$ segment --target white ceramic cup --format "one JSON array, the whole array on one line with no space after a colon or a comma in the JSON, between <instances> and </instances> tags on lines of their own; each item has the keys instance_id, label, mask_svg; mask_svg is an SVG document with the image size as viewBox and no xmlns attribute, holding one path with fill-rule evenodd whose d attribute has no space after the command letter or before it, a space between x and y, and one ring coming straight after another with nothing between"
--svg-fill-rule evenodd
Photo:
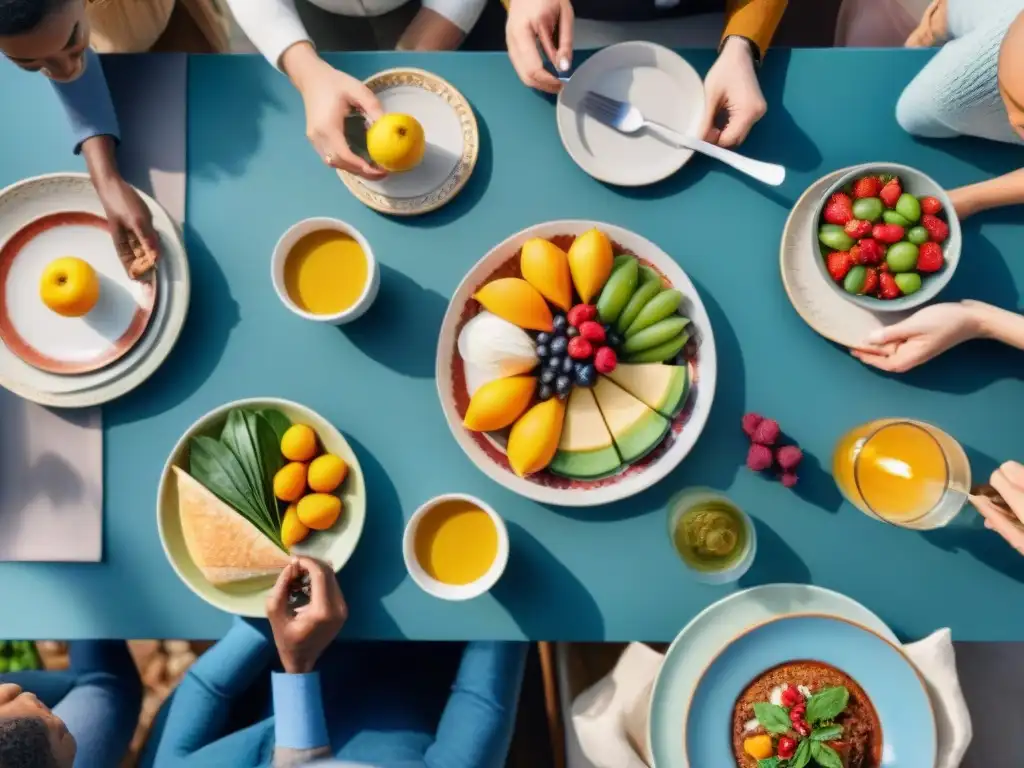
<instances>
[{"instance_id":1,"label":"white ceramic cup","mask_svg":"<svg viewBox=\"0 0 1024 768\"><path fill-rule=\"evenodd\" d=\"M359 231L347 223L329 217L316 217L302 220L290 227L281 237L274 248L271 261L271 277L274 288L282 303L295 314L306 319L329 324L340 325L348 323L363 315L370 307L377 295L380 281L379 268L369 243ZM321 230L334 230L352 237L362 249L367 260L367 281L360 296L352 306L336 314L316 314L305 311L293 302L286 289L284 281L284 267L287 256L298 241L307 234Z\"/></svg>"},{"instance_id":2,"label":"white ceramic cup","mask_svg":"<svg viewBox=\"0 0 1024 768\"><path fill-rule=\"evenodd\" d=\"M403 538L403 556L408 573L419 587L432 596L449 601L460 601L472 599L489 591L503 574L507 564L509 553L509 543L507 529L503 520L491 507L476 497L458 493L441 495L430 500L417 509L406 525ZM485 574L475 581L464 585L454 585L441 582L430 576L419 562L415 550L416 533L421 522L434 508L443 503L452 501L465 501L479 508L489 515L496 528L498 539L498 547L495 559Z\"/></svg>"}]
</instances>

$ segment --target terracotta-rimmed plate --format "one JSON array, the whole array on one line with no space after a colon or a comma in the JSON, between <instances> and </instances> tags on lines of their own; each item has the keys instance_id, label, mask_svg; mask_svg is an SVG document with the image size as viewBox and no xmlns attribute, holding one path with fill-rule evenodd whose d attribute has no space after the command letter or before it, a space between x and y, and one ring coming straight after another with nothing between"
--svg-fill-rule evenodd
<instances>
[{"instance_id":1,"label":"terracotta-rimmed plate","mask_svg":"<svg viewBox=\"0 0 1024 768\"><path fill-rule=\"evenodd\" d=\"M129 278L118 256L104 219L89 212L66 212L47 215L27 224L0 247L0 340L25 362L43 370L60 374L77 374L97 370L121 358L140 340L150 321L156 301L156 281L152 272L137 281ZM40 295L40 286L46 269L54 260L72 254L89 264L95 271L100 283L99 299L94 307L83 317L62 317L46 307Z\"/></svg>"},{"instance_id":2,"label":"terracotta-rimmed plate","mask_svg":"<svg viewBox=\"0 0 1024 768\"><path fill-rule=\"evenodd\" d=\"M700 76L681 56L665 47L647 42L626 42L609 46L597 52L575 70L558 97L556 117L560 137L567 152L584 171L601 181L620 186L641 186L655 183L674 174L692 157L693 151L668 142L654 133L642 130L634 134L624 134L598 121L585 112L582 105L586 92L593 91L620 101L627 101L637 106L645 117L689 136L698 132L704 113L704 89Z\"/></svg>"},{"instance_id":3,"label":"terracotta-rimmed plate","mask_svg":"<svg viewBox=\"0 0 1024 768\"><path fill-rule=\"evenodd\" d=\"M41 370L23 361L4 344L0 344L0 385L23 398L48 406L74 408L98 405L122 396L142 383L161 365L176 343L187 313L190 295L190 278L188 262L180 232L166 211L148 195L140 192L151 213L160 244L161 258L156 271L156 292L159 296L147 329L139 341L121 358L96 371L72 375L56 374ZM0 191L0 242L5 242L32 221L51 214L81 211L103 217L103 209L86 173L61 173L35 177L18 182Z\"/></svg>"},{"instance_id":4,"label":"terracotta-rimmed plate","mask_svg":"<svg viewBox=\"0 0 1024 768\"><path fill-rule=\"evenodd\" d=\"M343 182L361 202L380 212L395 215L419 215L438 209L454 198L466 184L475 167L479 152L480 137L476 119L468 100L446 80L427 71L411 68L396 68L375 74L363 82L378 96L385 113L402 113L414 116L423 126L427 144L423 159L418 166L407 172L390 174L381 181L371 181L344 171L338 172Z\"/></svg>"},{"instance_id":5,"label":"terracotta-rimmed plate","mask_svg":"<svg viewBox=\"0 0 1024 768\"><path fill-rule=\"evenodd\" d=\"M163 549L175 572L187 587L205 601L226 612L249 617L266 617L266 599L274 580L236 590L216 587L208 582L193 561L184 542L178 506L177 487L171 467L176 466L188 471L188 441L196 435L219 436L230 410L237 408L274 409L281 411L294 423L305 423L314 429L325 451L341 457L349 467L348 474L339 492L343 506L342 518L329 530L312 532L307 540L293 548L294 553L316 558L331 564L335 571L339 571L350 559L362 534L366 513L366 491L365 480L356 454L339 430L323 417L308 407L279 398L253 398L225 404L207 413L189 427L174 446L163 468L157 494L157 527Z\"/></svg>"},{"instance_id":6,"label":"terracotta-rimmed plate","mask_svg":"<svg viewBox=\"0 0 1024 768\"><path fill-rule=\"evenodd\" d=\"M895 636L880 618L859 603L839 593L812 585L775 584L759 586L735 593L709 606L685 626L670 646L653 686L648 727L648 739L654 763L659 768L703 768L689 763L684 752L683 729L687 711L701 675L723 646L732 638L753 626L793 613L817 613L849 620L868 628L893 643L898 642ZM727 727L722 727L723 738L727 738Z\"/></svg>"},{"instance_id":7,"label":"terracotta-rimmed plate","mask_svg":"<svg viewBox=\"0 0 1024 768\"><path fill-rule=\"evenodd\" d=\"M923 679L900 647L873 631L847 619L815 614L783 616L748 629L722 646L702 674L694 692L684 726L686 756L692 766L726 766L735 763L735 747L731 738L735 704L746 689L764 673L786 663L805 661L821 662L838 670L859 684L880 722L878 764L887 768L933 768L937 758L937 732L934 710Z\"/></svg>"},{"instance_id":8,"label":"terracotta-rimmed plate","mask_svg":"<svg viewBox=\"0 0 1024 768\"><path fill-rule=\"evenodd\" d=\"M613 502L642 492L661 480L691 452L707 421L714 396L717 374L717 356L709 317L693 283L676 261L651 241L619 226L584 220L563 220L534 225L504 240L477 262L457 287L442 322L436 361L436 378L440 401L448 424L458 444L481 471L506 488L535 501L562 506L583 507ZM468 431L462 424L469 398L465 368L456 348L459 331L481 308L472 296L484 284L499 277L518 276L518 254L524 242L535 237L549 239L566 248L575 237L595 227L605 233L615 245L616 253L629 252L661 274L665 287L672 286L685 294L680 312L691 320L693 338L684 353L690 367L691 387L688 401L682 412L673 419L668 434L652 452L613 476L592 480L572 480L544 471L522 478L512 471L500 442L488 434Z\"/></svg>"},{"instance_id":9,"label":"terracotta-rimmed plate","mask_svg":"<svg viewBox=\"0 0 1024 768\"><path fill-rule=\"evenodd\" d=\"M820 178L805 191L793 208L784 227L780 249L780 268L783 285L794 309L809 326L823 337L845 347L857 347L863 345L870 332L898 322L909 316L911 312L890 312L876 313L847 300L827 281L819 264L820 254L813 244L812 232L817 225L817 206L824 192L851 169L844 168Z\"/></svg>"}]
</instances>

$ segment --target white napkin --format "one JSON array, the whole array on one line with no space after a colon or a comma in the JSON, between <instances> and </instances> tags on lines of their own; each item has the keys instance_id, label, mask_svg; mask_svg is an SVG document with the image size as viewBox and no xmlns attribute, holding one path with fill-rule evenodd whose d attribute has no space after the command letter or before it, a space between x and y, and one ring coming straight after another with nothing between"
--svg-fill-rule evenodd
<instances>
[{"instance_id":1,"label":"white napkin","mask_svg":"<svg viewBox=\"0 0 1024 768\"><path fill-rule=\"evenodd\" d=\"M655 678L664 656L640 643L632 643L626 648L615 667L608 675L577 696L572 705L572 724L581 749L589 764L570 768L642 768L653 765L647 741L650 697ZM970 715L959 683L950 629L943 629L918 642L902 647L925 680L936 716L939 759L936 768L958 768L971 741L973 732Z\"/></svg>"}]
</instances>

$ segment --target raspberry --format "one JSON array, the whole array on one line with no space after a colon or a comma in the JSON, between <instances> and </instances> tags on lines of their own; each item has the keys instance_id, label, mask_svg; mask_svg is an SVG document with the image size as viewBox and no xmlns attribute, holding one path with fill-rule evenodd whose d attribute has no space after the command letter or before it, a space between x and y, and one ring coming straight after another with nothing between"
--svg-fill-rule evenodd
<instances>
[{"instance_id":1,"label":"raspberry","mask_svg":"<svg viewBox=\"0 0 1024 768\"><path fill-rule=\"evenodd\" d=\"M570 325L579 328L583 322L594 320L597 316L597 309L595 305L580 304L572 307L567 315L567 319Z\"/></svg>"},{"instance_id":2,"label":"raspberry","mask_svg":"<svg viewBox=\"0 0 1024 768\"><path fill-rule=\"evenodd\" d=\"M795 753L797 746L797 740L787 736L783 736L778 740L777 751L777 756L781 759L786 760L792 757Z\"/></svg>"},{"instance_id":3,"label":"raspberry","mask_svg":"<svg viewBox=\"0 0 1024 768\"><path fill-rule=\"evenodd\" d=\"M781 475L781 482L784 487L790 488L794 487L798 483L798 478L796 474L791 472L788 472Z\"/></svg>"},{"instance_id":4,"label":"raspberry","mask_svg":"<svg viewBox=\"0 0 1024 768\"><path fill-rule=\"evenodd\" d=\"M773 460L771 450L766 446L755 443L750 446L748 453L746 462L749 469L760 472L771 468Z\"/></svg>"},{"instance_id":5,"label":"raspberry","mask_svg":"<svg viewBox=\"0 0 1024 768\"><path fill-rule=\"evenodd\" d=\"M794 445L787 445L779 448L776 454L776 459L779 465L784 472L791 472L799 465L803 458L803 454L800 448Z\"/></svg>"},{"instance_id":6,"label":"raspberry","mask_svg":"<svg viewBox=\"0 0 1024 768\"><path fill-rule=\"evenodd\" d=\"M590 357L593 353L593 346L589 341L581 336L577 336L569 340L567 350L570 357L576 360L584 360Z\"/></svg>"},{"instance_id":7,"label":"raspberry","mask_svg":"<svg viewBox=\"0 0 1024 768\"><path fill-rule=\"evenodd\" d=\"M773 446L780 434L780 428L777 422L771 419L764 419L758 426L752 438L753 442L757 443L764 446Z\"/></svg>"},{"instance_id":8,"label":"raspberry","mask_svg":"<svg viewBox=\"0 0 1024 768\"><path fill-rule=\"evenodd\" d=\"M752 412L744 415L742 419L742 429L752 440L757 428L764 419L764 417Z\"/></svg>"},{"instance_id":9,"label":"raspberry","mask_svg":"<svg viewBox=\"0 0 1024 768\"><path fill-rule=\"evenodd\" d=\"M793 729L802 736L806 738L810 735L811 731L810 725L804 720L801 720L793 724Z\"/></svg>"},{"instance_id":10,"label":"raspberry","mask_svg":"<svg viewBox=\"0 0 1024 768\"><path fill-rule=\"evenodd\" d=\"M578 327L580 332L580 336L589 341L596 344L604 343L606 338L606 333L604 327L598 322L592 320L588 320L581 323Z\"/></svg>"},{"instance_id":11,"label":"raspberry","mask_svg":"<svg viewBox=\"0 0 1024 768\"><path fill-rule=\"evenodd\" d=\"M804 697L796 687L792 685L788 685L782 692L781 695L782 706L787 707L796 707L804 702Z\"/></svg>"},{"instance_id":12,"label":"raspberry","mask_svg":"<svg viewBox=\"0 0 1024 768\"><path fill-rule=\"evenodd\" d=\"M611 372L617 367L617 356L614 350L608 346L602 346L596 352L594 358L594 365L596 370L600 373L606 374Z\"/></svg>"},{"instance_id":13,"label":"raspberry","mask_svg":"<svg viewBox=\"0 0 1024 768\"><path fill-rule=\"evenodd\" d=\"M793 706L789 713L790 721L794 724L803 720L806 715L806 705L801 703L795 706Z\"/></svg>"}]
</instances>

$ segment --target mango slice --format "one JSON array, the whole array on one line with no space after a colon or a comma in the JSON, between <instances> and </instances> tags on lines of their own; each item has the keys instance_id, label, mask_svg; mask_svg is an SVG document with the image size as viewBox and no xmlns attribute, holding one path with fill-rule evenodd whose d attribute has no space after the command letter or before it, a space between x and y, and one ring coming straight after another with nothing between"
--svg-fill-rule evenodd
<instances>
[{"instance_id":1,"label":"mango slice","mask_svg":"<svg viewBox=\"0 0 1024 768\"><path fill-rule=\"evenodd\" d=\"M522 246L520 258L520 268L524 279L540 292L548 301L566 311L572 307L572 283L567 253L546 239L534 238L529 240Z\"/></svg>"},{"instance_id":2,"label":"mango slice","mask_svg":"<svg viewBox=\"0 0 1024 768\"><path fill-rule=\"evenodd\" d=\"M536 388L536 378L529 376L515 376L508 378L494 380L481 386L472 397L463 422L466 428L475 431L494 431L503 429L513 423L525 412L531 401Z\"/></svg>"},{"instance_id":3,"label":"mango slice","mask_svg":"<svg viewBox=\"0 0 1024 768\"><path fill-rule=\"evenodd\" d=\"M510 464L514 472L521 477L544 469L552 460L558 448L565 414L565 403L557 398L552 398L534 406L515 422L511 430L507 446L507 453Z\"/></svg>"},{"instance_id":4,"label":"mango slice","mask_svg":"<svg viewBox=\"0 0 1024 768\"><path fill-rule=\"evenodd\" d=\"M568 251L568 259L573 283L583 303L590 303L592 298L598 295L611 274L614 259L610 240L604 233L596 229L592 229L577 237Z\"/></svg>"},{"instance_id":5,"label":"mango slice","mask_svg":"<svg viewBox=\"0 0 1024 768\"><path fill-rule=\"evenodd\" d=\"M517 278L501 278L487 283L474 294L474 298L490 312L522 328L540 331L553 331L551 311L543 296L525 280Z\"/></svg>"}]
</instances>

